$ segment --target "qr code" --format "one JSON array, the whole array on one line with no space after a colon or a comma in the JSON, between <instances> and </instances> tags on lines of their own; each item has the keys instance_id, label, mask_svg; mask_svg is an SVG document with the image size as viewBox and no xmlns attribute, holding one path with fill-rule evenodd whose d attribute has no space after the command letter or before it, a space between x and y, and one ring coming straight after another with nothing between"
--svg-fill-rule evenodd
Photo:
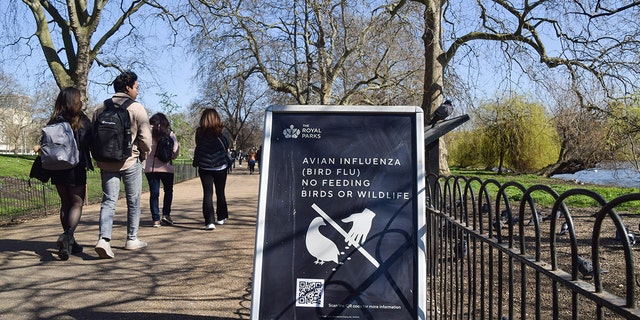
<instances>
[{"instance_id":1,"label":"qr code","mask_svg":"<svg viewBox=\"0 0 640 320\"><path fill-rule=\"evenodd\" d=\"M324 279L297 279L297 292L296 307L323 307L324 293Z\"/></svg>"}]
</instances>

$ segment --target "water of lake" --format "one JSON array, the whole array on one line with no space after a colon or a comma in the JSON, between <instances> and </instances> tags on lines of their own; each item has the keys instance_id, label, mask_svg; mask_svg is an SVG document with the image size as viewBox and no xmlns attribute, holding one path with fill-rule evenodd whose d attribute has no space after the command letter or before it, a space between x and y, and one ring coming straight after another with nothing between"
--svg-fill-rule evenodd
<instances>
[{"instance_id":1,"label":"water of lake","mask_svg":"<svg viewBox=\"0 0 640 320\"><path fill-rule=\"evenodd\" d=\"M619 165L618 168L614 168L610 165L599 165L598 167L590 169L579 171L573 174L563 174L553 175L552 178L574 181L578 183L588 183L606 185L611 185L623 187L640 188L640 173L630 165Z\"/></svg>"}]
</instances>

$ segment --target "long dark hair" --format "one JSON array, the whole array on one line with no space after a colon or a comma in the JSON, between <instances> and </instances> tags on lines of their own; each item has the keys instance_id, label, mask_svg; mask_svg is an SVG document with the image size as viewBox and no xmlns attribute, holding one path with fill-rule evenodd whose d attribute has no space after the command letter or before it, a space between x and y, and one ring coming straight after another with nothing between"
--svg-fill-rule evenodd
<instances>
[{"instance_id":1,"label":"long dark hair","mask_svg":"<svg viewBox=\"0 0 640 320\"><path fill-rule=\"evenodd\" d=\"M167 117L162 113L155 113L149 120L152 127L152 139L158 140L164 136L170 135L171 131L170 123Z\"/></svg>"},{"instance_id":2,"label":"long dark hair","mask_svg":"<svg viewBox=\"0 0 640 320\"><path fill-rule=\"evenodd\" d=\"M216 110L212 108L208 108L203 111L199 124L199 127L196 132L197 135L202 136L207 136L212 135L216 137L222 136L224 126L220 117Z\"/></svg>"},{"instance_id":3,"label":"long dark hair","mask_svg":"<svg viewBox=\"0 0 640 320\"><path fill-rule=\"evenodd\" d=\"M81 93L77 88L71 87L64 87L57 97L52 115L48 123L50 124L58 121L57 118L61 117L70 123L73 130L77 130L82 125L80 119L83 114L82 108Z\"/></svg>"}]
</instances>

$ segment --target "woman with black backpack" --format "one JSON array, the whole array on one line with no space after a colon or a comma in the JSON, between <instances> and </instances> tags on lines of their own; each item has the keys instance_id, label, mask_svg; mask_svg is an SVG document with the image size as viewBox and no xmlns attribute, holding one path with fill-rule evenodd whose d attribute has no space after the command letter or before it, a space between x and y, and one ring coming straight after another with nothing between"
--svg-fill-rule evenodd
<instances>
[{"instance_id":1,"label":"woman with black backpack","mask_svg":"<svg viewBox=\"0 0 640 320\"><path fill-rule=\"evenodd\" d=\"M171 207L173 196L174 173L175 169L171 161L177 157L179 150L179 144L175 135L171 130L170 123L167 117L162 113L156 113L149 119L152 130L152 143L150 152L145 161L145 174L149 185L150 193L150 209L153 221L153 227L161 227L161 221L168 225L173 225L174 222L171 216ZM162 219L160 216L159 199L161 182L163 187L164 192L162 212Z\"/></svg>"}]
</instances>

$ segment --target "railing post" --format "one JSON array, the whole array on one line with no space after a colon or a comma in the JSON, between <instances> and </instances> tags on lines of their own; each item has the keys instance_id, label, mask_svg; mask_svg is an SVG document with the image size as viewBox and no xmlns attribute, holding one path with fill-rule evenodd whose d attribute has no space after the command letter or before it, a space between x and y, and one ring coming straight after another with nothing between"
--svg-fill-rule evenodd
<instances>
[{"instance_id":1,"label":"railing post","mask_svg":"<svg viewBox=\"0 0 640 320\"><path fill-rule=\"evenodd\" d=\"M43 210L46 211L47 211L47 201L46 192L45 183L43 182L41 182L43 198Z\"/></svg>"}]
</instances>

